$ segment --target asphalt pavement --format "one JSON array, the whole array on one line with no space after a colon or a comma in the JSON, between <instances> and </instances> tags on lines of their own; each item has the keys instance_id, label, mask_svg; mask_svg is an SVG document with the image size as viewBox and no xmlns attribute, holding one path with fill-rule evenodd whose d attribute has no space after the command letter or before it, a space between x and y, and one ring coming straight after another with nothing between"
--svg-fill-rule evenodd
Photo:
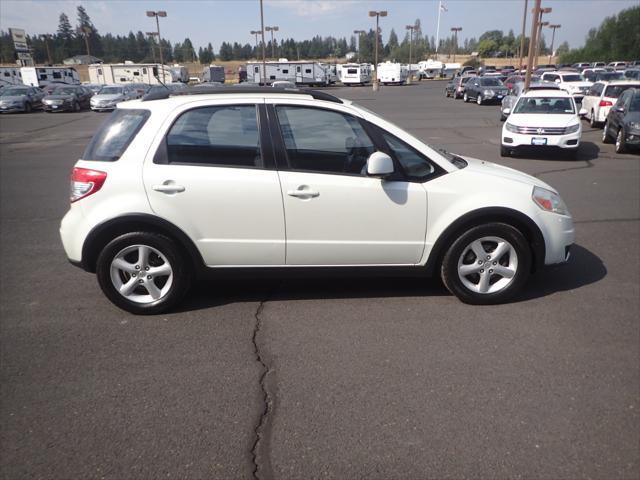
<instances>
[{"instance_id":1,"label":"asphalt pavement","mask_svg":"<svg viewBox=\"0 0 640 480\"><path fill-rule=\"evenodd\" d=\"M579 158L499 158L499 108L445 98L443 81L402 87L329 89L377 112L427 142L459 154L498 162L530 173L559 189L575 218L578 239L569 265L546 269L532 277L523 296L508 305L482 307L463 305L435 279L383 277L209 280L197 285L178 312L152 317L135 317L112 306L100 291L94 276L69 265L58 237L59 222L68 207L69 171L105 115L91 112L0 116L0 476L5 479L34 478L130 479L145 478L409 479L452 478L638 479L640 473L640 158L637 154L616 155L586 123Z\"/></svg>"}]
</instances>

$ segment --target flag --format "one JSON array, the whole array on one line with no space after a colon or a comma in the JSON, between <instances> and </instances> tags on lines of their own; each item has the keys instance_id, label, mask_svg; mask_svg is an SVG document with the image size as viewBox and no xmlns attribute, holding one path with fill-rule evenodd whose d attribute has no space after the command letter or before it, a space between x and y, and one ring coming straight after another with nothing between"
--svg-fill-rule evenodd
<instances>
[{"instance_id":1,"label":"flag","mask_svg":"<svg viewBox=\"0 0 640 480\"><path fill-rule=\"evenodd\" d=\"M445 12L449 11L448 10L444 3L440 3L440 11Z\"/></svg>"}]
</instances>

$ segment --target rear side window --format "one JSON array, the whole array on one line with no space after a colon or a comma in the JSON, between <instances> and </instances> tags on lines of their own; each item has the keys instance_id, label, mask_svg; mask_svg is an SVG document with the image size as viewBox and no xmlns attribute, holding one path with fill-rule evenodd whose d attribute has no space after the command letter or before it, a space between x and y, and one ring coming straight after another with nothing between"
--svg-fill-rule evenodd
<instances>
[{"instance_id":1,"label":"rear side window","mask_svg":"<svg viewBox=\"0 0 640 480\"><path fill-rule=\"evenodd\" d=\"M608 98L617 98L625 91L630 88L638 88L638 85L608 85L603 95Z\"/></svg>"},{"instance_id":2,"label":"rear side window","mask_svg":"<svg viewBox=\"0 0 640 480\"><path fill-rule=\"evenodd\" d=\"M226 106L207 107L190 110L182 114L172 126L166 138L167 159L168 163L223 166L232 167L261 167L262 165L256 105L224 105Z\"/></svg>"},{"instance_id":3,"label":"rear side window","mask_svg":"<svg viewBox=\"0 0 640 480\"><path fill-rule=\"evenodd\" d=\"M131 109L116 109L107 119L102 125L84 152L82 159L86 160L101 161L115 161L119 159L148 118L150 114L149 110Z\"/></svg>"}]
</instances>

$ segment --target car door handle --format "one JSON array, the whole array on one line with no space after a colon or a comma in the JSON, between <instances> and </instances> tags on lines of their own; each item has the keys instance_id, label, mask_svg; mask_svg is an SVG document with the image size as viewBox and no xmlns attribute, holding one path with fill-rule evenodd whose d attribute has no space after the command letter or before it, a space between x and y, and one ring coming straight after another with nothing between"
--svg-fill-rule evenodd
<instances>
[{"instance_id":1,"label":"car door handle","mask_svg":"<svg viewBox=\"0 0 640 480\"><path fill-rule=\"evenodd\" d=\"M185 191L185 187L180 185L170 184L164 184L160 185L153 185L152 188L155 192L156 191L164 193L178 193L183 192Z\"/></svg>"},{"instance_id":2,"label":"car door handle","mask_svg":"<svg viewBox=\"0 0 640 480\"><path fill-rule=\"evenodd\" d=\"M310 190L304 190L300 189L298 190L290 190L286 193L290 196L300 198L312 198L317 197L319 196L319 192Z\"/></svg>"}]
</instances>

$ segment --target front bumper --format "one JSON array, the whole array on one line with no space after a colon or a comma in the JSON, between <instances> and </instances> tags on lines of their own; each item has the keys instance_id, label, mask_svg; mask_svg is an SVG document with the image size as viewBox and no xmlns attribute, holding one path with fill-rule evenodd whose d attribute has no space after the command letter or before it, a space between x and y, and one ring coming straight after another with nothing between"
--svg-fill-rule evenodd
<instances>
[{"instance_id":1,"label":"front bumper","mask_svg":"<svg viewBox=\"0 0 640 480\"><path fill-rule=\"evenodd\" d=\"M90 105L90 109L94 111L111 111L115 109L116 108L116 104L111 104L107 105Z\"/></svg>"},{"instance_id":2,"label":"front bumper","mask_svg":"<svg viewBox=\"0 0 640 480\"><path fill-rule=\"evenodd\" d=\"M570 249L575 241L575 230L572 217L569 215L561 215L541 210L536 219L541 228L545 243L545 265L552 265L564 263L568 261L570 256Z\"/></svg>"},{"instance_id":3,"label":"front bumper","mask_svg":"<svg viewBox=\"0 0 640 480\"><path fill-rule=\"evenodd\" d=\"M508 131L506 128L503 128L501 142L502 146L509 148L527 147L537 149L543 149L551 147L566 149L575 149L579 147L581 135L581 129L574 133L561 135L546 135L542 134L538 135L521 134ZM545 142L537 139L545 139ZM537 143L545 143L543 144L535 144Z\"/></svg>"},{"instance_id":4,"label":"front bumper","mask_svg":"<svg viewBox=\"0 0 640 480\"><path fill-rule=\"evenodd\" d=\"M628 147L640 147L640 131L634 131L627 131L626 133L625 142Z\"/></svg>"},{"instance_id":5,"label":"front bumper","mask_svg":"<svg viewBox=\"0 0 640 480\"><path fill-rule=\"evenodd\" d=\"M24 112L26 110L25 109L24 105L2 105L4 106L0 106L0 113L20 112Z\"/></svg>"},{"instance_id":6,"label":"front bumper","mask_svg":"<svg viewBox=\"0 0 640 480\"><path fill-rule=\"evenodd\" d=\"M47 112L62 111L67 111L72 110L72 105L67 103L62 103L64 104L51 105L53 104L43 104L43 110Z\"/></svg>"}]
</instances>

